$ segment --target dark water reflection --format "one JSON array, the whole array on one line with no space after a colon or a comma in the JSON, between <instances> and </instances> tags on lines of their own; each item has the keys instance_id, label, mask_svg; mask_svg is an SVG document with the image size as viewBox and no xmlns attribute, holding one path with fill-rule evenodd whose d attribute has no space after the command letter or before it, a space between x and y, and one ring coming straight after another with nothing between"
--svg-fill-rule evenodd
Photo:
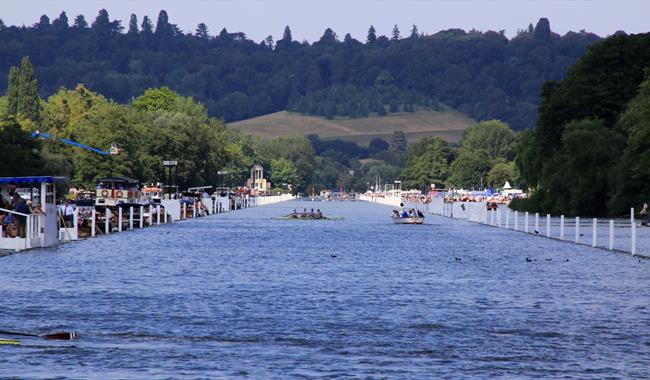
<instances>
[{"instance_id":1,"label":"dark water reflection","mask_svg":"<svg viewBox=\"0 0 650 380\"><path fill-rule=\"evenodd\" d=\"M26 378L229 378L241 376L253 378L419 378L506 377L649 378L650 361L649 263L626 256L468 223L430 217L424 226L395 226L388 219L390 208L358 202L305 203L295 202L249 210L65 245L50 251L36 251L0 258L0 328L46 332L71 329L83 335L73 343L25 339L20 347L0 346L0 376ZM270 220L295 207L320 207L329 215L346 217L344 221L298 222Z\"/></svg>"}]
</instances>

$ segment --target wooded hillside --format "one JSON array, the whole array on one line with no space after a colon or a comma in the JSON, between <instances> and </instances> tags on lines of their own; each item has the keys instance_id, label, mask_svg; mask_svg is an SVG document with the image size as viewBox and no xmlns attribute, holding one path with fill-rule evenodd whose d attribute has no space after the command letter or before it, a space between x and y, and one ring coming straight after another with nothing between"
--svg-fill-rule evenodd
<instances>
[{"instance_id":1,"label":"wooded hillside","mask_svg":"<svg viewBox=\"0 0 650 380\"><path fill-rule=\"evenodd\" d=\"M148 17L139 18L134 14L129 21L112 20L104 9L93 20L80 15L69 18L63 11L53 22L45 15L31 27L6 26L0 21L0 72L6 73L11 66L18 65L23 56L29 56L39 82L40 95L45 98L64 86L71 89L81 82L90 89L118 102L125 103L143 94L145 89L166 86L203 104L210 115L234 121L288 109L312 115L356 117L396 112L411 112L418 106L435 110L441 102L478 120L498 118L507 122L514 129L530 128L536 119L539 87L547 80L560 80L568 69L599 36L582 31L560 36L552 32L548 20L540 19L536 26L521 30L515 38L509 39L501 32L452 29L425 36L413 25L403 32L396 26L391 36L378 36L371 25L365 41L357 41L347 34L342 38L329 28L317 42L296 42L288 25L276 43L271 36L260 43L248 39L243 32L232 33L225 29L212 34L203 23L190 33L183 32L171 22L166 12L161 10L155 23ZM5 75L0 75L0 90L7 87Z\"/></svg>"}]
</instances>

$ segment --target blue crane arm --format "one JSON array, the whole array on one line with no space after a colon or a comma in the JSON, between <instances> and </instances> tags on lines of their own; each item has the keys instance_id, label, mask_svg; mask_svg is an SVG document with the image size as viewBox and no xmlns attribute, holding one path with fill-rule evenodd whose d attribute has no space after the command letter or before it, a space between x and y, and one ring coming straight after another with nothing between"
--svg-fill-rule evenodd
<instances>
[{"instance_id":1,"label":"blue crane arm","mask_svg":"<svg viewBox=\"0 0 650 380\"><path fill-rule=\"evenodd\" d=\"M34 138L55 139L63 143L92 151L99 154L104 155L108 155L111 153L106 151L102 151L98 149L90 147L86 145L75 142L74 141L62 138L57 138L50 135L49 133L36 131L32 133L32 137Z\"/></svg>"}]
</instances>

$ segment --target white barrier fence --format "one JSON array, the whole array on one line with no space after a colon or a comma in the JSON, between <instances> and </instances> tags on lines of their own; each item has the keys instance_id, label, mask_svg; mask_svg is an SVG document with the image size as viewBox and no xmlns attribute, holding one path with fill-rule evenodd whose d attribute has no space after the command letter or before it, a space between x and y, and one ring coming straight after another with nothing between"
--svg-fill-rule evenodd
<instances>
[{"instance_id":1,"label":"white barrier fence","mask_svg":"<svg viewBox=\"0 0 650 380\"><path fill-rule=\"evenodd\" d=\"M109 234L129 230L140 229L150 226L176 222L182 220L226 212L233 210L231 199L227 197L207 197L196 200L192 205L177 199L163 199L160 204L152 204L128 207L120 207L112 210L108 207L100 210L93 207L88 216L84 219L89 231L85 236L94 237L100 234ZM68 224L64 220L58 230L58 237L61 242L75 241L81 239L80 228L82 219L79 214L79 209L75 209L73 220ZM238 208L245 208L268 205L294 199L294 195L289 194L261 197L242 197ZM25 215L27 220L27 234L28 239L32 233L40 230L42 215ZM8 247L12 250L28 249L32 247L29 243L25 243L22 239L11 239L15 244ZM0 226L0 237L3 232Z\"/></svg>"},{"instance_id":2,"label":"white barrier fence","mask_svg":"<svg viewBox=\"0 0 650 380\"><path fill-rule=\"evenodd\" d=\"M359 195L359 200L366 201L374 203L378 203L391 206L398 207L399 207L401 202L402 202L401 197L383 197L363 195Z\"/></svg>"},{"instance_id":3,"label":"white barrier fence","mask_svg":"<svg viewBox=\"0 0 650 380\"><path fill-rule=\"evenodd\" d=\"M290 200L295 198L293 195L289 194L284 194L280 195L272 196L256 197L252 199L254 199L252 203L252 205L257 206L261 206L273 204Z\"/></svg>"},{"instance_id":4,"label":"white barrier fence","mask_svg":"<svg viewBox=\"0 0 650 380\"><path fill-rule=\"evenodd\" d=\"M650 228L644 228L642 236L638 234L639 227L634 217L634 209L630 209L630 217L626 219L607 219L572 217L544 215L514 211L503 205L498 205L497 210L487 210L487 202L458 202L448 203L439 198L435 198L428 204L405 202L408 207L416 208L426 213L457 219L467 219L468 221L539 236L616 251L624 252L642 256L650 256ZM643 244L639 245L639 238Z\"/></svg>"}]
</instances>

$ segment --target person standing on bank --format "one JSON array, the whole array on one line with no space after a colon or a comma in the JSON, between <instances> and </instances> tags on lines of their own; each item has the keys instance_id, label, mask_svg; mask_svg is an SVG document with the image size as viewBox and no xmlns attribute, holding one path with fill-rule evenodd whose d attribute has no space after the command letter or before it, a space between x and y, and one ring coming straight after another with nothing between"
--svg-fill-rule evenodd
<instances>
[{"instance_id":1,"label":"person standing on bank","mask_svg":"<svg viewBox=\"0 0 650 380\"><path fill-rule=\"evenodd\" d=\"M61 211L66 225L66 228L71 226L73 221L74 215L74 209L72 205L70 205L68 201L65 201L63 207Z\"/></svg>"}]
</instances>

